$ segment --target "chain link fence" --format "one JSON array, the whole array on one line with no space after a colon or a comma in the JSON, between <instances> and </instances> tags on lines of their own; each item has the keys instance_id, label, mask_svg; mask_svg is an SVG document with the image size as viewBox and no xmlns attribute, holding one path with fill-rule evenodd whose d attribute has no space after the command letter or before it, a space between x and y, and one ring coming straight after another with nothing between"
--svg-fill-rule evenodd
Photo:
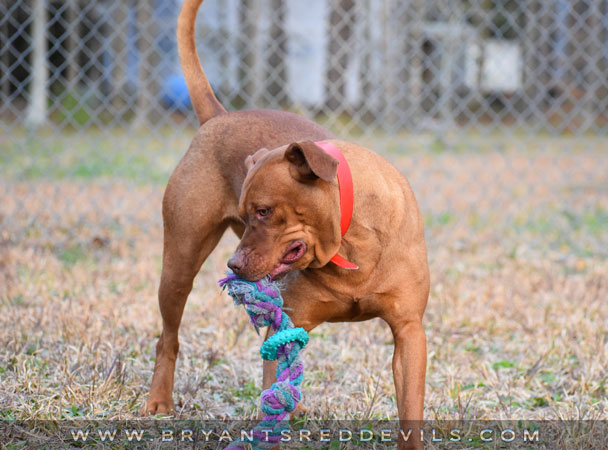
<instances>
[{"instance_id":1,"label":"chain link fence","mask_svg":"<svg viewBox=\"0 0 608 450\"><path fill-rule=\"evenodd\" d=\"M608 0L431 0L308 0L206 0L198 16L197 39L202 64L221 102L229 110L264 107L291 110L321 123L341 138L352 140L386 155L407 175L419 200L432 241L463 245L491 236L499 245L496 229L519 240L523 231L530 232L525 242L533 247L537 239L556 250L566 245L573 254L606 256L608 212L608 157L606 151L608 87ZM159 226L163 186L197 130L179 65L175 37L179 0L78 1L2 0L0 7L0 225L3 240L43 240L57 246L70 241L100 242L127 229L147 230Z\"/></svg>"},{"instance_id":2,"label":"chain link fence","mask_svg":"<svg viewBox=\"0 0 608 450\"><path fill-rule=\"evenodd\" d=\"M338 137L359 143L388 157L409 179L424 217L432 288L424 320L428 346L425 418L434 420L505 419L529 420L608 419L606 384L608 373L608 154L608 0L205 0L197 20L199 58L225 109L268 108L291 110L329 128ZM198 130L179 65L175 36L180 0L0 0L0 384L0 421L102 419L122 421L138 416L148 394L161 322L155 299L162 265L162 196L167 180ZM262 377L257 338L247 319L216 286L237 241L228 233L202 267L183 315L174 391L177 420L256 418ZM310 417L372 420L397 417L391 366L393 348L390 330L379 319L358 327L327 323L313 331L306 355L305 401ZM599 448L596 442L573 433L580 448ZM20 445L34 435L23 427L14 442Z\"/></svg>"}]
</instances>

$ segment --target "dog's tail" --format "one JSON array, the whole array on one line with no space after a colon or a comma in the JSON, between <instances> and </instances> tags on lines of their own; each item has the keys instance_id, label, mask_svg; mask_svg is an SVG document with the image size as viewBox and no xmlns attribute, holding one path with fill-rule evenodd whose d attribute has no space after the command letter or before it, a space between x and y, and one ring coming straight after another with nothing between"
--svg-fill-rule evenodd
<instances>
[{"instance_id":1,"label":"dog's tail","mask_svg":"<svg viewBox=\"0 0 608 450\"><path fill-rule=\"evenodd\" d=\"M185 0L178 18L177 31L177 42L180 61L192 103L197 116L201 125L213 117L226 112L225 108L221 104L217 99L211 87L203 70L196 50L195 37L195 24L197 12L203 0Z\"/></svg>"}]
</instances>

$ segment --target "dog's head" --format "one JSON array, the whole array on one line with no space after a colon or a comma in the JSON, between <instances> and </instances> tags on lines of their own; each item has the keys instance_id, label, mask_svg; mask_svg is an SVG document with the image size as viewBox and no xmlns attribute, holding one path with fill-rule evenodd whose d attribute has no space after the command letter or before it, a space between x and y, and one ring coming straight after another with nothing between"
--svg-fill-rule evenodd
<instances>
[{"instance_id":1,"label":"dog's head","mask_svg":"<svg viewBox=\"0 0 608 450\"><path fill-rule=\"evenodd\" d=\"M239 214L246 228L238 248L227 264L239 276L248 280L258 280L268 274L273 278L294 270L321 267L329 262L330 258L338 251L340 244L340 214L339 195L336 180L338 161L312 142L307 141L295 143L273 150L262 149L246 159L248 171L242 188L239 206Z\"/></svg>"}]
</instances>

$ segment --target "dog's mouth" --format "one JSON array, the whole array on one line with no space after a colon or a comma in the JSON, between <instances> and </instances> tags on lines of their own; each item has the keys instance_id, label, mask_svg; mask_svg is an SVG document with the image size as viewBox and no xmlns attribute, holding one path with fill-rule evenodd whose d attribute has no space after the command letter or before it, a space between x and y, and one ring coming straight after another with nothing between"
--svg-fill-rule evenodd
<instances>
[{"instance_id":1,"label":"dog's mouth","mask_svg":"<svg viewBox=\"0 0 608 450\"><path fill-rule=\"evenodd\" d=\"M304 242L300 240L296 240L289 244L283 255L279 260L279 262L272 270L269 274L272 279L276 279L276 278L290 270L294 263L301 259L307 250L307 246Z\"/></svg>"}]
</instances>

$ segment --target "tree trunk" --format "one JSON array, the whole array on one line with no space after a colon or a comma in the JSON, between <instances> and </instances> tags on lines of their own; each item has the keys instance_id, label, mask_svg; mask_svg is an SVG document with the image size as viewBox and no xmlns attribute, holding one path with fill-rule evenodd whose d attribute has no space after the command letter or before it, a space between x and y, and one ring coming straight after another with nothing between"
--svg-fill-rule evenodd
<instances>
[{"instance_id":1,"label":"tree trunk","mask_svg":"<svg viewBox=\"0 0 608 450\"><path fill-rule=\"evenodd\" d=\"M40 125L46 120L47 106L47 92L48 72L47 49L46 27L47 21L47 13L44 0L34 0L33 6L32 37L32 50L31 65L32 75L30 83L30 102L27 113L26 122L30 125L35 127Z\"/></svg>"},{"instance_id":2,"label":"tree trunk","mask_svg":"<svg viewBox=\"0 0 608 450\"><path fill-rule=\"evenodd\" d=\"M588 5L588 12L585 30L581 39L586 39L581 45L579 50L584 60L582 65L583 73L582 79L584 83L583 111L584 119L581 131L587 131L593 126L601 109L602 101L597 102L600 97L601 85L605 80L605 74L602 76L601 67L601 63L603 46L602 37L603 32L602 13L602 8L599 1L591 1Z\"/></svg>"},{"instance_id":3,"label":"tree trunk","mask_svg":"<svg viewBox=\"0 0 608 450\"><path fill-rule=\"evenodd\" d=\"M332 112L342 112L346 106L346 79L345 74L349 63L350 55L352 48L352 33L355 16L354 0L330 0L331 7L329 29L328 31L329 41L328 51L326 56L327 66L325 89L326 105L327 109Z\"/></svg>"},{"instance_id":4,"label":"tree trunk","mask_svg":"<svg viewBox=\"0 0 608 450\"><path fill-rule=\"evenodd\" d=\"M78 58L80 47L80 21L78 0L66 0L66 20L67 24L66 47L67 60L66 69L66 85L68 91L72 91L77 87L79 80L79 69Z\"/></svg>"},{"instance_id":5,"label":"tree trunk","mask_svg":"<svg viewBox=\"0 0 608 450\"><path fill-rule=\"evenodd\" d=\"M139 55L138 82L138 99L136 115L136 124L140 126L154 123L161 118L158 108L158 85L157 78L153 70L159 64L159 55L155 43L155 38L156 34L155 29L153 3L146 0L137 0L138 45Z\"/></svg>"},{"instance_id":6,"label":"tree trunk","mask_svg":"<svg viewBox=\"0 0 608 450\"><path fill-rule=\"evenodd\" d=\"M525 34L522 40L524 59L524 68L523 85L524 91L528 100L528 108L526 112L531 113L537 109L540 101L539 95L541 91L541 86L537 83L542 66L547 62L542 60L543 54L541 50L543 43L543 36L541 28L541 22L542 0L531 0L528 10L528 15L525 26Z\"/></svg>"},{"instance_id":7,"label":"tree trunk","mask_svg":"<svg viewBox=\"0 0 608 450\"><path fill-rule=\"evenodd\" d=\"M230 91L230 86L231 78L228 74L230 73L230 57L234 49L234 42L231 38L228 22L229 6L228 2L224 1L218 3L217 7L218 13L217 19L219 31L218 33L221 45L219 47L219 58L221 70L225 75L221 77L219 89L222 98L228 98Z\"/></svg>"},{"instance_id":8,"label":"tree trunk","mask_svg":"<svg viewBox=\"0 0 608 450\"><path fill-rule=\"evenodd\" d=\"M569 0L556 0L556 36L554 44L555 65L554 72L554 80L557 86L560 91L566 89L568 83L569 73L569 68L572 64L568 55L570 51L570 22L569 11L570 9Z\"/></svg>"},{"instance_id":9,"label":"tree trunk","mask_svg":"<svg viewBox=\"0 0 608 450\"><path fill-rule=\"evenodd\" d=\"M358 20L359 32L358 42L362 45L359 45L360 61L358 75L360 97L359 106L363 121L372 124L376 119L379 111L378 92L376 84L374 80L372 56L375 51L372 33L371 30L374 22L371 19L373 10L371 0L358 0L356 14L357 17L365 17L368 19L359 21Z\"/></svg>"},{"instance_id":10,"label":"tree trunk","mask_svg":"<svg viewBox=\"0 0 608 450\"><path fill-rule=\"evenodd\" d=\"M422 93L422 73L423 55L422 46L423 40L424 0L413 0L408 3L404 3L399 0L387 0L388 7L385 12L385 43L384 47L385 57L383 65L385 72L382 78L386 79L384 92L385 102L385 114L383 122L386 130L393 133L403 126L415 127L420 119L420 101Z\"/></svg>"},{"instance_id":11,"label":"tree trunk","mask_svg":"<svg viewBox=\"0 0 608 450\"><path fill-rule=\"evenodd\" d=\"M114 29L110 31L113 63L112 79L113 101L115 107L123 107L127 81L126 73L128 62L127 54L128 52L128 14L129 2L115 2L111 17Z\"/></svg>"},{"instance_id":12,"label":"tree trunk","mask_svg":"<svg viewBox=\"0 0 608 450\"><path fill-rule=\"evenodd\" d=\"M284 0L271 0L270 31L269 54L265 65L266 73L266 90L268 97L273 99L277 103L283 107L289 103L287 88L287 71L286 67L287 51L287 37L285 31L285 22L286 6Z\"/></svg>"},{"instance_id":13,"label":"tree trunk","mask_svg":"<svg viewBox=\"0 0 608 450\"><path fill-rule=\"evenodd\" d=\"M11 92L11 74L9 68L11 64L10 53L10 48L11 46L8 41L9 37L8 24L9 17L7 11L4 1L0 5L0 42L6 42L6 46L0 54L0 82L2 85L2 106L6 106L8 103L8 98Z\"/></svg>"},{"instance_id":14,"label":"tree trunk","mask_svg":"<svg viewBox=\"0 0 608 450\"><path fill-rule=\"evenodd\" d=\"M598 74L604 74L608 73L608 0L604 0L599 8L600 10L600 20L603 22L598 31L603 41L602 52L598 62ZM602 76L597 90L596 97L598 119L604 120L608 118L608 113L604 105L608 97L608 79L606 76Z\"/></svg>"},{"instance_id":15,"label":"tree trunk","mask_svg":"<svg viewBox=\"0 0 608 450\"><path fill-rule=\"evenodd\" d=\"M401 60L408 57L408 49L404 39L398 41L398 24L402 23L402 18L395 17L395 9L400 0L386 0L383 15L384 42L383 49L384 61L382 65L383 71L381 77L384 82L384 100L383 117L382 122L385 130L391 134L395 133L399 123L399 115L397 103L399 92L399 67Z\"/></svg>"},{"instance_id":16,"label":"tree trunk","mask_svg":"<svg viewBox=\"0 0 608 450\"><path fill-rule=\"evenodd\" d=\"M531 0L530 12L525 25L524 54L524 90L527 101L527 112L532 120L540 120L545 117L543 125L548 126L544 113L545 101L548 91L551 87L551 66L552 52L551 35L552 15L554 14L553 3L540 0Z\"/></svg>"},{"instance_id":17,"label":"tree trunk","mask_svg":"<svg viewBox=\"0 0 608 450\"><path fill-rule=\"evenodd\" d=\"M417 127L421 119L421 102L423 87L423 65L424 61L423 44L423 29L425 18L425 0L412 0L409 6L404 8L406 13L405 20L402 25L405 31L402 37L406 40L408 58L401 69L404 72L401 78L407 80L407 90L405 98L402 99L406 113L405 120L405 125L411 128Z\"/></svg>"},{"instance_id":18,"label":"tree trunk","mask_svg":"<svg viewBox=\"0 0 608 450\"><path fill-rule=\"evenodd\" d=\"M8 4L3 0L1 4L0 13L0 42L6 43L4 48L0 54L0 81L2 89L2 101L1 103L3 107L8 104L11 91L11 84L10 80L11 74L10 68L11 64L10 51L12 44L9 44L10 33L9 26Z\"/></svg>"},{"instance_id":19,"label":"tree trunk","mask_svg":"<svg viewBox=\"0 0 608 450\"><path fill-rule=\"evenodd\" d=\"M243 105L249 107L259 105L260 87L259 67L257 55L259 35L258 23L261 13L259 0L241 0L240 4L239 15L241 38L239 44L240 55L238 75L240 90L240 95Z\"/></svg>"}]
</instances>

